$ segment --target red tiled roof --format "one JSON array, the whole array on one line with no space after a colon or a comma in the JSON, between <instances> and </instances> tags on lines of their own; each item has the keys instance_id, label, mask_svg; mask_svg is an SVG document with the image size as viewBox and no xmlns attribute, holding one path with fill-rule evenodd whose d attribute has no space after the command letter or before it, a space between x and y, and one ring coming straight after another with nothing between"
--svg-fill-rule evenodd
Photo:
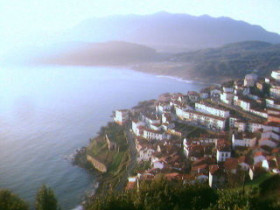
<instances>
[{"instance_id":1,"label":"red tiled roof","mask_svg":"<svg viewBox=\"0 0 280 210\"><path fill-rule=\"evenodd\" d=\"M224 168L227 170L229 170L236 169L238 165L238 160L235 158L228 158L225 162L224 164Z\"/></svg>"}]
</instances>

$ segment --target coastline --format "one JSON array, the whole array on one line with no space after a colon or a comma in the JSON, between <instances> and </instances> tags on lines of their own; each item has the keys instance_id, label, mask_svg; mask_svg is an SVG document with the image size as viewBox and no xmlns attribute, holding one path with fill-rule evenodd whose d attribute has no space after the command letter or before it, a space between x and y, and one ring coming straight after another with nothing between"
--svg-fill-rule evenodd
<instances>
[{"instance_id":1,"label":"coastline","mask_svg":"<svg viewBox=\"0 0 280 210\"><path fill-rule=\"evenodd\" d=\"M45 63L41 64L39 63L33 64L27 64L25 65L38 66L70 66L68 67L75 66L88 67L117 68L132 71L141 72L147 74L154 75L160 77L172 79L176 80L180 82L190 83L207 84L212 85L216 85L229 80L232 78L220 77L220 75L212 75L212 77L203 78L199 75L195 73L188 69L188 63L179 63L179 64L159 62L160 63L145 63L126 65L122 64L118 65L101 65L103 64L97 65L92 65L74 64L76 65L70 64L51 63L47 64Z\"/></svg>"},{"instance_id":2,"label":"coastline","mask_svg":"<svg viewBox=\"0 0 280 210\"><path fill-rule=\"evenodd\" d=\"M188 84L192 84L197 83L195 84L211 85L219 85L219 83L214 83L210 82L210 83L205 81L193 80L188 80L180 77L167 75L156 75L156 77L163 78L165 78L175 80L179 82L187 83Z\"/></svg>"},{"instance_id":3,"label":"coastline","mask_svg":"<svg viewBox=\"0 0 280 210\"><path fill-rule=\"evenodd\" d=\"M87 157L90 153L90 156L94 158L99 154L93 155L90 151L94 145L96 150L99 150L98 153L102 152L103 154L104 150L104 145L98 146L98 142L97 145L94 144L104 137L100 133L99 135L90 140L90 144L77 150L72 160L72 164L80 167L84 169L89 173L95 173L98 185L90 193L86 193L85 197L88 198L100 195L111 190L121 191L124 189L127 179L129 171L133 168L133 158L130 151L131 149L129 142L129 139L126 144L128 148L120 148L124 146L122 145L119 146L117 153L122 155L121 161L116 163L114 159L108 161L108 156L102 160L99 158L100 162L103 162L109 170L105 172L101 172L89 162ZM120 127L112 122L108 122L107 126L101 128L100 132L105 129L109 130L113 130L112 126ZM122 128L124 133L125 138L127 135L127 128ZM108 149L105 149L109 153L113 153L115 152ZM115 159L119 159L118 155Z\"/></svg>"}]
</instances>

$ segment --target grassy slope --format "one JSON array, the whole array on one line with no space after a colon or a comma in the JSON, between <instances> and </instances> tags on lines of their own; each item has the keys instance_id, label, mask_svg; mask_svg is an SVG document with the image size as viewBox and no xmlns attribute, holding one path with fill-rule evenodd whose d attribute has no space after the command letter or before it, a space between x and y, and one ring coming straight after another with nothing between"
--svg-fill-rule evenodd
<instances>
[{"instance_id":1,"label":"grassy slope","mask_svg":"<svg viewBox=\"0 0 280 210\"><path fill-rule=\"evenodd\" d=\"M126 171L126 168L130 160L129 150L124 133L124 129L122 127L112 123L110 123L106 126L101 129L99 137L95 138L87 148L87 154L91 155L103 163L108 167L108 171L102 175L100 185L97 193L103 193L110 189L115 189L120 180L120 178L124 176ZM108 135L111 141L117 143L121 150L114 150L108 151L107 144L103 137L105 133Z\"/></svg>"}]
</instances>

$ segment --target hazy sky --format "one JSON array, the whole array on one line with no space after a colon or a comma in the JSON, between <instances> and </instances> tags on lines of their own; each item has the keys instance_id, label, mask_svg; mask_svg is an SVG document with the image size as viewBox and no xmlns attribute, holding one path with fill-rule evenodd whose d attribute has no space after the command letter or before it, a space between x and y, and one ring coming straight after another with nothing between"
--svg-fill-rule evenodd
<instances>
[{"instance_id":1,"label":"hazy sky","mask_svg":"<svg viewBox=\"0 0 280 210\"><path fill-rule=\"evenodd\" d=\"M31 40L39 40L43 37L52 37L54 32L70 28L83 20L93 17L97 17L118 14L149 14L161 11L166 11L172 13L185 13L197 16L207 14L214 17L225 16L238 20L243 20L252 24L260 25L269 31L280 33L280 0L0 0L0 46L2 49L9 48L13 45L20 45L27 43Z\"/></svg>"}]
</instances>

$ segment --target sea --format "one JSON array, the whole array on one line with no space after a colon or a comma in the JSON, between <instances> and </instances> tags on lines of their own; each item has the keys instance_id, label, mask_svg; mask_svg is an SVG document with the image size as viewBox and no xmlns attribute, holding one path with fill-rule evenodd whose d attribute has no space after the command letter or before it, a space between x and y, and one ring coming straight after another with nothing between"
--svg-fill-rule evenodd
<instances>
[{"instance_id":1,"label":"sea","mask_svg":"<svg viewBox=\"0 0 280 210\"><path fill-rule=\"evenodd\" d=\"M84 67L40 66L0 66L0 189L8 189L19 196L33 206L37 190L43 184L52 188L62 209L79 209L86 193L93 193L98 184L94 173L90 174L85 170L71 164L71 158L77 149L87 145L90 138L96 136L100 128L112 120L113 110L131 108L141 101L157 98L160 94L168 92L177 92L186 93L192 90L197 91L204 87L208 86L207 84L181 80L174 78L152 75L138 72L123 68Z\"/></svg>"}]
</instances>

